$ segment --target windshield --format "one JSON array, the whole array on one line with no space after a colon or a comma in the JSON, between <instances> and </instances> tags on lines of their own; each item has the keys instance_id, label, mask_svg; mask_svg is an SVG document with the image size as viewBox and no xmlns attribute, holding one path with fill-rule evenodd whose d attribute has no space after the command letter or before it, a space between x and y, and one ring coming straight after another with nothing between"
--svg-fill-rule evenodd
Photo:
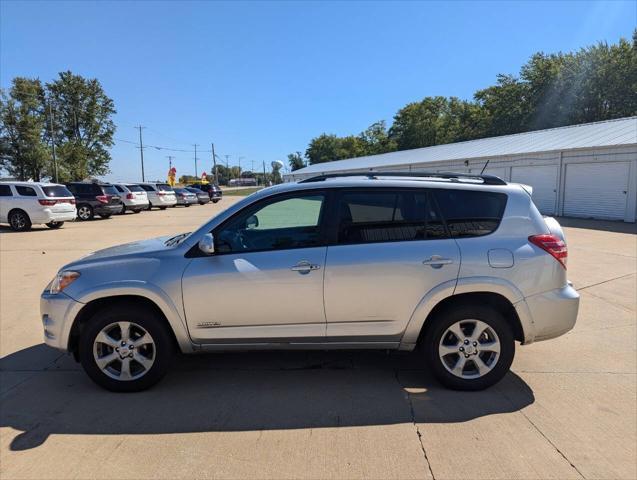
<instances>
[{"instance_id":1,"label":"windshield","mask_svg":"<svg viewBox=\"0 0 637 480\"><path fill-rule=\"evenodd\" d=\"M119 196L119 193L113 185L101 185L102 190L104 194Z\"/></svg>"},{"instance_id":2,"label":"windshield","mask_svg":"<svg viewBox=\"0 0 637 480\"><path fill-rule=\"evenodd\" d=\"M65 186L59 185L53 186L42 186L42 190L47 197L73 197L73 195Z\"/></svg>"},{"instance_id":3,"label":"windshield","mask_svg":"<svg viewBox=\"0 0 637 480\"><path fill-rule=\"evenodd\" d=\"M172 237L168 239L164 242L166 246L171 247L179 245L191 232L187 232Z\"/></svg>"}]
</instances>

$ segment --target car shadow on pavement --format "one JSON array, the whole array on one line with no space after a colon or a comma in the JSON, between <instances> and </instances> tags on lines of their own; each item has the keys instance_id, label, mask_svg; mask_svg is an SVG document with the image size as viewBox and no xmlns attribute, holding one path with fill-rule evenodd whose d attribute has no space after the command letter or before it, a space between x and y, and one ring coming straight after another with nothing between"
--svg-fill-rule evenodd
<instances>
[{"instance_id":1,"label":"car shadow on pavement","mask_svg":"<svg viewBox=\"0 0 637 480\"><path fill-rule=\"evenodd\" d=\"M444 389L422 368L418 353L389 353L378 351L292 351L225 353L179 357L170 373L151 390L130 394L111 393L94 385L69 356L61 354L41 344L20 351L0 359L0 371L5 379L0 394L0 426L21 431L9 444L12 451L32 449L42 445L51 434L119 435L249 431L386 425L404 423L444 423L465 422L479 417L517 411L534 402L533 392L521 378L511 372L496 386L481 392L459 392Z\"/></svg>"}]
</instances>

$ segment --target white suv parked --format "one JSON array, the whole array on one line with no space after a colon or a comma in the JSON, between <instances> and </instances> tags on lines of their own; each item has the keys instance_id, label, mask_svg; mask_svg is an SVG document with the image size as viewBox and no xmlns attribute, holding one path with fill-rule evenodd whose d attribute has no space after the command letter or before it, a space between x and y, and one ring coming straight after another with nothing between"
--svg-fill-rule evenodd
<instances>
[{"instance_id":1,"label":"white suv parked","mask_svg":"<svg viewBox=\"0 0 637 480\"><path fill-rule=\"evenodd\" d=\"M149 183L138 183L139 186L146 191L149 203L148 208L149 210L157 206L160 210L164 210L168 207L174 207L178 203L174 189L168 183L159 183L151 182Z\"/></svg>"},{"instance_id":2,"label":"white suv parked","mask_svg":"<svg viewBox=\"0 0 637 480\"><path fill-rule=\"evenodd\" d=\"M514 358L515 341L526 344L562 335L575 325L580 297L566 277L567 250L562 230L556 220L542 217L525 188L488 175L371 173L341 178L327 175L264 189L238 202L191 233L104 249L63 267L41 296L41 310L46 344L73 353L93 380L107 389L130 392L151 386L165 374L175 348L184 353L248 349L331 349L360 348L414 350L443 384L453 389L478 390L494 384L506 374Z\"/></svg>"},{"instance_id":3,"label":"white suv parked","mask_svg":"<svg viewBox=\"0 0 637 480\"><path fill-rule=\"evenodd\" d=\"M122 202L122 214L129 210L139 214L142 210L149 208L149 202L147 194L143 188L136 184L112 184L120 194Z\"/></svg>"},{"instance_id":4,"label":"white suv parked","mask_svg":"<svg viewBox=\"0 0 637 480\"><path fill-rule=\"evenodd\" d=\"M18 231L29 230L33 224L45 224L50 228L55 229L59 228L67 221L73 221L76 217L75 197L64 185L50 183L30 182L0 182L0 223L8 223L13 230Z\"/></svg>"}]
</instances>

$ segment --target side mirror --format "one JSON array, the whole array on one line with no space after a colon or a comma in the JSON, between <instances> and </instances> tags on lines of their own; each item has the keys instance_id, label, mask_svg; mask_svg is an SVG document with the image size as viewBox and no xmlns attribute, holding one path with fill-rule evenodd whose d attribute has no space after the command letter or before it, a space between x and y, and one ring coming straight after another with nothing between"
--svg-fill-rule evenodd
<instances>
[{"instance_id":1,"label":"side mirror","mask_svg":"<svg viewBox=\"0 0 637 480\"><path fill-rule=\"evenodd\" d=\"M252 215L246 219L246 228L249 229L253 229L259 226L259 221L257 216L256 215Z\"/></svg>"},{"instance_id":2,"label":"side mirror","mask_svg":"<svg viewBox=\"0 0 637 480\"><path fill-rule=\"evenodd\" d=\"M198 245L199 250L203 253L207 255L211 255L215 253L214 243L214 239L212 233L207 233L199 240Z\"/></svg>"}]
</instances>

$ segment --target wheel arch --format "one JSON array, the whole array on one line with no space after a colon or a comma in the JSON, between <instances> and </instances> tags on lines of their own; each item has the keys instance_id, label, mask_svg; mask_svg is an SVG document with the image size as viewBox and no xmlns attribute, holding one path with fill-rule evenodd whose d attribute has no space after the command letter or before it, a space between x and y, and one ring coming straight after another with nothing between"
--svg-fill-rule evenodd
<instances>
[{"instance_id":1,"label":"wheel arch","mask_svg":"<svg viewBox=\"0 0 637 480\"><path fill-rule=\"evenodd\" d=\"M159 320L167 327L176 349L183 352L192 350L192 344L185 340L182 335L177 336L174 325L169 319L164 310L153 300L145 296L137 294L125 294L119 295L103 296L89 301L79 311L74 320L69 333L68 344L68 349L74 356L77 361L78 357L78 350L79 340L83 326L100 310L104 308L113 308L118 305L124 305L129 306L133 305L147 308L154 312Z\"/></svg>"}]
</instances>

